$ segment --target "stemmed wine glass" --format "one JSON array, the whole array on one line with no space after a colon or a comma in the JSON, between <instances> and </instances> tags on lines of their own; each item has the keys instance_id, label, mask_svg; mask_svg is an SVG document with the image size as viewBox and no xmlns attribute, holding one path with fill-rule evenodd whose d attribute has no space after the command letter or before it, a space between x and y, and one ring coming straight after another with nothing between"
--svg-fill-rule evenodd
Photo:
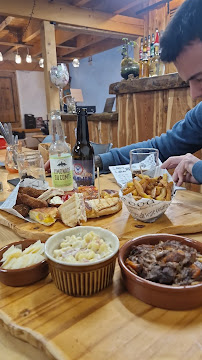
<instances>
[{"instance_id":1,"label":"stemmed wine glass","mask_svg":"<svg viewBox=\"0 0 202 360\"><path fill-rule=\"evenodd\" d=\"M50 77L51 81L55 86L59 88L60 92L60 110L62 113L63 109L63 94L62 89L68 84L69 80L69 73L66 64L62 63L61 63L56 66L52 66L50 72Z\"/></svg>"}]
</instances>

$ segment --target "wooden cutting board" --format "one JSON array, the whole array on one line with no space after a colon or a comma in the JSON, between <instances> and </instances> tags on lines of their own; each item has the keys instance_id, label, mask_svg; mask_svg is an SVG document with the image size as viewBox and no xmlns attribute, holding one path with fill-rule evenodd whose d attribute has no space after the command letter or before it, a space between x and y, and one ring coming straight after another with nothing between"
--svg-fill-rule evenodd
<instances>
[{"instance_id":1,"label":"wooden cutting board","mask_svg":"<svg viewBox=\"0 0 202 360\"><path fill-rule=\"evenodd\" d=\"M202 194L182 190L177 192L177 195L164 215L162 215L155 223L144 223L133 219L124 205L122 210L116 214L111 216L107 216L97 219L88 220L84 225L95 226L100 226L111 230L118 236L121 242L124 242L132 238L145 233L160 233L164 232L174 234L185 234L196 233L202 231ZM37 239L43 239L45 240L52 235L67 228L62 222L58 221L51 226L47 227L37 223L31 223L0 210L0 224L4 225L12 229L15 233L24 238Z\"/></svg>"}]
</instances>

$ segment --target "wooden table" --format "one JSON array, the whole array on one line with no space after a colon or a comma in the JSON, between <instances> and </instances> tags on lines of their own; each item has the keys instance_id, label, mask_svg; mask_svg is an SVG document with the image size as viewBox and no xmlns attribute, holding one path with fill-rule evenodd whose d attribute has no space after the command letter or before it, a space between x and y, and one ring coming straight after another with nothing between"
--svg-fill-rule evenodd
<instances>
[{"instance_id":1,"label":"wooden table","mask_svg":"<svg viewBox=\"0 0 202 360\"><path fill-rule=\"evenodd\" d=\"M39 134L35 134L37 135L33 135L32 138L36 139L40 142L39 143L43 141L45 139L47 135Z\"/></svg>"},{"instance_id":2,"label":"wooden table","mask_svg":"<svg viewBox=\"0 0 202 360\"><path fill-rule=\"evenodd\" d=\"M119 267L117 264L113 283L110 287L94 296L87 298L76 298L65 295L54 286L50 275L45 279L34 285L22 288L12 288L0 284L0 317L6 330L16 337L25 341L40 349L51 359L78 360L117 360L125 358L129 360L188 360L192 359L197 360L202 359L202 308L189 311L169 311L153 307L142 302L128 294L124 288L121 280ZM113 232L122 234L120 238L121 243L136 235L135 223L127 213L125 208L121 212L111 217L107 217L103 220L97 220L95 225L104 224L107 229L113 228ZM179 195L180 200L202 209L202 194L182 191ZM0 246L18 240L19 236L9 229L0 224ZM115 180L110 176L101 176L101 183L111 188L116 188ZM5 185L6 171L0 169L0 175L5 187L5 194L1 194L1 200L11 191L11 185ZM202 242L202 233L188 235ZM152 224L144 228L145 233L150 231Z\"/></svg>"}]
</instances>

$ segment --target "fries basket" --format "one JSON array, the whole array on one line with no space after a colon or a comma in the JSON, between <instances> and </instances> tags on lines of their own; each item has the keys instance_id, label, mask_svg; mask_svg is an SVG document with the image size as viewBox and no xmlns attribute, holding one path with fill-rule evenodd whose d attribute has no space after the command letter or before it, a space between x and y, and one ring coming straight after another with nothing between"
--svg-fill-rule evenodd
<instances>
[{"instance_id":1,"label":"fries basket","mask_svg":"<svg viewBox=\"0 0 202 360\"><path fill-rule=\"evenodd\" d=\"M130 187L128 187L128 182L120 191L120 197L130 213L134 219L144 222L154 222L166 211L170 204L174 196L175 191L174 186L171 175L165 170L157 167L154 174L152 174L152 178L157 178L161 176L164 180L164 184L162 187L166 188L170 187L170 191L169 201L165 201L167 193L165 189L165 191L160 190L161 192L159 196L156 196L157 199L153 198L145 193L141 194L146 197L140 197L140 195L137 191L138 196L134 196L132 191L125 194L123 193L127 192L127 187L130 191ZM146 182L146 177L151 176L149 171L144 173L142 177ZM140 180L140 178L136 177L135 180ZM161 200L157 200L160 198L162 198ZM171 188L172 184L172 190ZM144 186L141 187L144 188Z\"/></svg>"}]
</instances>

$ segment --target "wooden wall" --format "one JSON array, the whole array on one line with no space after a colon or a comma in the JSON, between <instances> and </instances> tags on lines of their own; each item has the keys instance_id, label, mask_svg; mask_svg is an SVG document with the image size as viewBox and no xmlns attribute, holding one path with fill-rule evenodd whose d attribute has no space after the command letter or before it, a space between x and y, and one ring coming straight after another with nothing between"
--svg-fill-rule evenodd
<instances>
[{"instance_id":1,"label":"wooden wall","mask_svg":"<svg viewBox=\"0 0 202 360\"><path fill-rule=\"evenodd\" d=\"M168 15L168 11L167 4L163 4L154 10L150 11L144 15L144 36L148 36L148 34L152 35L153 32L154 34L157 27L159 31L163 30L164 31L167 25L179 6L186 0L172 0L169 5L170 9L170 13ZM165 74L166 73L171 73L176 72L176 68L174 64L172 63L170 64L166 64ZM158 0L150 0L150 5L153 5L156 1L156 3L160 1Z\"/></svg>"},{"instance_id":2,"label":"wooden wall","mask_svg":"<svg viewBox=\"0 0 202 360\"><path fill-rule=\"evenodd\" d=\"M117 133L118 125L118 113L101 113L99 114L93 114L88 117L89 136L90 140L96 143L106 144L109 143L113 143L113 147L117 147L118 145ZM67 143L68 141L71 145L72 148L75 144L76 139L75 134L75 130L77 126L77 115L62 115L62 121Z\"/></svg>"}]
</instances>

